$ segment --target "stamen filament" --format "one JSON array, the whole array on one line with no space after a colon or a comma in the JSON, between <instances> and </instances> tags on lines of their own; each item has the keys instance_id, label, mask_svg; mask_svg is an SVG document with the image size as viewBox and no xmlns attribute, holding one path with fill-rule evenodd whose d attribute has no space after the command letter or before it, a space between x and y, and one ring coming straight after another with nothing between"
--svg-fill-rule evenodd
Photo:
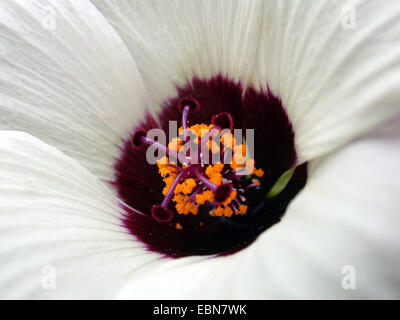
<instances>
[{"instance_id":1,"label":"stamen filament","mask_svg":"<svg viewBox=\"0 0 400 320\"><path fill-rule=\"evenodd\" d=\"M197 194L205 188L203 186L199 186L191 195L186 201L187 202L194 200L196 195Z\"/></svg>"},{"instance_id":2,"label":"stamen filament","mask_svg":"<svg viewBox=\"0 0 400 320\"><path fill-rule=\"evenodd\" d=\"M178 175L175 179L170 188L168 191L167 195L166 195L161 204L161 208L162 207L166 209L168 206L174 194L174 192L181 179L187 174L186 170L182 172L178 174Z\"/></svg>"},{"instance_id":3,"label":"stamen filament","mask_svg":"<svg viewBox=\"0 0 400 320\"><path fill-rule=\"evenodd\" d=\"M187 118L190 111L190 106L188 105L186 105L183 110L182 117L182 124L184 140L185 144L187 141L188 136L187 133Z\"/></svg>"},{"instance_id":4,"label":"stamen filament","mask_svg":"<svg viewBox=\"0 0 400 320\"><path fill-rule=\"evenodd\" d=\"M210 181L204 176L199 172L197 171L195 171L196 176L203 184L207 186L211 191L216 192L218 186L213 183Z\"/></svg>"},{"instance_id":5,"label":"stamen filament","mask_svg":"<svg viewBox=\"0 0 400 320\"><path fill-rule=\"evenodd\" d=\"M142 138L141 136L141 142L148 145L153 145L159 150L163 152L176 159L180 159L178 160L182 163L186 163L190 162L190 158L185 157L185 156L178 152L172 150L158 142L143 136Z\"/></svg>"}]
</instances>

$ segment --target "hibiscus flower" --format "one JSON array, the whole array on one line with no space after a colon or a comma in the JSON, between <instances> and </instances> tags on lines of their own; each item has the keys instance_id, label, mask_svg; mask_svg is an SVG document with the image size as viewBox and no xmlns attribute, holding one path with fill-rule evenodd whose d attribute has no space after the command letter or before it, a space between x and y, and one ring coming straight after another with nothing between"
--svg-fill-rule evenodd
<instances>
[{"instance_id":1,"label":"hibiscus flower","mask_svg":"<svg viewBox=\"0 0 400 320\"><path fill-rule=\"evenodd\" d=\"M400 298L400 219L399 215L400 123L400 5L398 1L302 1L298 0L222 1L34 0L4 1L0 5L0 271L0 293L3 298L380 298ZM234 166L208 166L198 171L191 162L169 166L148 164L144 144L156 145L144 135L156 127L169 134L171 121L177 121L184 134L203 128L254 129L253 169L245 175L234 175ZM175 147L178 151L180 140L167 141L170 158ZM192 175L178 176L189 167Z\"/></svg>"}]
</instances>

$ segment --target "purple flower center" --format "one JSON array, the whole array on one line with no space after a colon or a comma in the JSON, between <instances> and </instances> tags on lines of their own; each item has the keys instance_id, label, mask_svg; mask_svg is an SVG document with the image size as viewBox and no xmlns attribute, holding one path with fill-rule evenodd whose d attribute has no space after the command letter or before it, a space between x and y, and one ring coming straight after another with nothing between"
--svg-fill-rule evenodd
<instances>
[{"instance_id":1,"label":"purple flower center","mask_svg":"<svg viewBox=\"0 0 400 320\"><path fill-rule=\"evenodd\" d=\"M115 165L116 177L114 183L120 196L133 210L125 208L124 224L132 234L146 245L149 250L155 251L170 257L182 257L192 255L227 254L235 252L245 247L255 240L260 234L281 219L289 203L304 186L307 178L307 164L297 167L286 188L274 198L267 198L267 193L283 173L292 167L296 162L296 155L293 129L279 98L275 97L270 91L259 92L249 87L244 94L241 85L219 76L208 80L194 79L184 87L178 89L177 96L165 102L159 116L159 121L148 115L138 127L133 129L132 140L126 141L122 156ZM187 124L188 119L193 124L207 123L211 121L216 129L254 129L254 159L258 168L262 168L265 173L255 184L245 175L233 175L230 166L224 166L224 182L218 185L210 181L205 172L205 166L201 163L190 163L182 152L177 152L145 136L148 131L155 128L160 128L169 135L169 121L176 121L182 124L184 141L188 136L190 128ZM159 173L159 167L148 162L146 156L146 148L141 148L142 144L155 146L160 152L165 152L171 158L175 158L177 163L185 163L184 169L178 165L168 190L163 191L165 184ZM182 214L178 207L171 205L177 185L186 178L191 178L195 185L185 201L193 202L196 207L192 214ZM233 191L239 195L229 204L233 212L245 203L247 209L247 214L234 214L229 216L210 214L230 197ZM213 200L198 204L194 199L207 189L213 192ZM223 149L219 153L223 160Z\"/></svg>"}]
</instances>

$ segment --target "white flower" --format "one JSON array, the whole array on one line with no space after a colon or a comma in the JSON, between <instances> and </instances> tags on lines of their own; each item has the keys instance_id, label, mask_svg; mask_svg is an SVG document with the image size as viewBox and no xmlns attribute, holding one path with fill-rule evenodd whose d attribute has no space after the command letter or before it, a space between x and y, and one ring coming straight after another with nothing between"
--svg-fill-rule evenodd
<instances>
[{"instance_id":1,"label":"white flower","mask_svg":"<svg viewBox=\"0 0 400 320\"><path fill-rule=\"evenodd\" d=\"M400 103L400 4L397 0L382 2L377 0L343 1L266 0L254 1L144 1L114 0L78 1L6 0L0 4L0 130L0 214L0 295L4 298L373 298L400 298L400 228L399 205L400 133L399 129ZM309 162L309 174L306 187L291 203L282 221L266 231L246 249L227 257L193 256L171 260L148 250L122 225L121 218L125 212L117 192L107 182L115 179L115 164L126 141L148 112L157 116L163 102L177 95L177 90L195 78L209 79L218 74L261 91L268 89L281 98L294 130L298 164ZM349 270L355 274L355 288L344 284ZM349 8L353 10L351 27L345 27Z\"/></svg>"}]
</instances>

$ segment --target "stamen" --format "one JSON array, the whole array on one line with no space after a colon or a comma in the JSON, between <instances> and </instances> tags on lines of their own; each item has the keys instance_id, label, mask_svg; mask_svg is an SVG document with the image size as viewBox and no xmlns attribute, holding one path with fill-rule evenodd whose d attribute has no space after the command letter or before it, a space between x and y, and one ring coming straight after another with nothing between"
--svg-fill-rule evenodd
<instances>
[{"instance_id":1,"label":"stamen","mask_svg":"<svg viewBox=\"0 0 400 320\"><path fill-rule=\"evenodd\" d=\"M209 180L199 172L195 171L195 173L198 179L212 191L213 191L214 195L214 199L217 204L220 204L227 200L231 194L232 190L232 185L230 184L222 184L218 186Z\"/></svg>"},{"instance_id":2,"label":"stamen","mask_svg":"<svg viewBox=\"0 0 400 320\"><path fill-rule=\"evenodd\" d=\"M195 173L198 179L209 189L215 193L218 187L218 186L213 183L210 181L204 176L200 173L196 171Z\"/></svg>"},{"instance_id":3,"label":"stamen","mask_svg":"<svg viewBox=\"0 0 400 320\"><path fill-rule=\"evenodd\" d=\"M233 120L232 116L228 113L227 112L224 112L217 114L212 117L211 123L216 126L220 127L222 129L227 129L231 131L233 130Z\"/></svg>"},{"instance_id":4,"label":"stamen","mask_svg":"<svg viewBox=\"0 0 400 320\"><path fill-rule=\"evenodd\" d=\"M175 190L180 181L186 173L186 171L183 171L176 177L169 190L167 194L161 204L162 207L166 208L171 200Z\"/></svg>"},{"instance_id":5,"label":"stamen","mask_svg":"<svg viewBox=\"0 0 400 320\"><path fill-rule=\"evenodd\" d=\"M170 222L173 218L173 212L167 208L165 208L159 205L155 205L152 209L152 216L156 221L165 223Z\"/></svg>"},{"instance_id":6,"label":"stamen","mask_svg":"<svg viewBox=\"0 0 400 320\"><path fill-rule=\"evenodd\" d=\"M191 112L194 112L198 110L199 109L199 105L198 101L194 99L189 97L185 97L178 102L178 108L182 114L183 112L185 107L188 106Z\"/></svg>"},{"instance_id":7,"label":"stamen","mask_svg":"<svg viewBox=\"0 0 400 320\"><path fill-rule=\"evenodd\" d=\"M184 108L182 118L182 123L183 131L184 141L186 142L188 141L187 128L187 117L189 113L190 109L190 108L187 104Z\"/></svg>"},{"instance_id":8,"label":"stamen","mask_svg":"<svg viewBox=\"0 0 400 320\"><path fill-rule=\"evenodd\" d=\"M199 108L199 103L194 99L187 97L182 99L181 99L178 104L178 108L182 114L182 127L183 131L184 143L187 143L189 140L187 126L189 112L194 112L198 110ZM186 153L186 157L189 154L193 154L192 146L190 144L189 148ZM195 160L197 159L191 159L193 160L191 161Z\"/></svg>"},{"instance_id":9,"label":"stamen","mask_svg":"<svg viewBox=\"0 0 400 320\"><path fill-rule=\"evenodd\" d=\"M169 202L171 201L175 189L182 178L186 173L184 170L183 172L179 173L177 177L176 177L167 194L161 204L162 205L154 205L152 209L152 215L154 219L160 222L169 222L173 219L173 215L172 211L168 209Z\"/></svg>"},{"instance_id":10,"label":"stamen","mask_svg":"<svg viewBox=\"0 0 400 320\"><path fill-rule=\"evenodd\" d=\"M132 140L132 145L134 148L138 148L142 146L143 146L142 138L147 136L147 131L143 130L137 130L134 134Z\"/></svg>"},{"instance_id":11,"label":"stamen","mask_svg":"<svg viewBox=\"0 0 400 320\"><path fill-rule=\"evenodd\" d=\"M203 190L205 189L203 188L205 187L202 186L198 187L186 201L186 202L193 201L195 198L196 200L196 195Z\"/></svg>"}]
</instances>

